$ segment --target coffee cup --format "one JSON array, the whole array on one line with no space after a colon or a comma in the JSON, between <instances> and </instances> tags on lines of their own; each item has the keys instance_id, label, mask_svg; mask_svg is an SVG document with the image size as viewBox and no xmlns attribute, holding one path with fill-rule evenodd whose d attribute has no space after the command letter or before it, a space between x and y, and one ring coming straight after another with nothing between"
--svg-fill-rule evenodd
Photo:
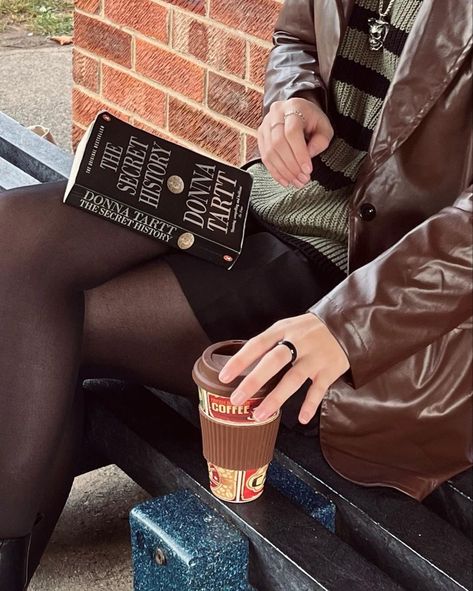
<instances>
[{"instance_id":1,"label":"coffee cup","mask_svg":"<svg viewBox=\"0 0 473 591\"><path fill-rule=\"evenodd\" d=\"M243 404L233 405L229 397L255 365L251 366L233 381L225 384L218 379L220 371L229 359L240 350L246 341L240 340L229 340L213 344L207 348L195 363L193 370L193 378L199 390L199 412L202 431L203 454L207 461L210 481L210 489L215 496L225 501L238 503L247 502L257 499L263 492L268 466L274 454L274 448L280 421L280 413L279 409L263 422L256 421L253 416L253 412L275 386L282 376L282 371Z\"/></svg>"}]
</instances>

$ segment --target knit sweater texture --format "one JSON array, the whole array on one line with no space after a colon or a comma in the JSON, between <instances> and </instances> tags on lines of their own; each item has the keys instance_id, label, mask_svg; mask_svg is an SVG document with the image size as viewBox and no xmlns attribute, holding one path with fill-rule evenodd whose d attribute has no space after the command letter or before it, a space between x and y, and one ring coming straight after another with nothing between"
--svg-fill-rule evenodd
<instances>
[{"instance_id":1,"label":"knit sweater texture","mask_svg":"<svg viewBox=\"0 0 473 591\"><path fill-rule=\"evenodd\" d=\"M302 188L284 187L274 180L262 162L247 168L254 178L250 204L252 211L260 221L283 240L302 251L309 258L316 259L342 279L348 271L348 216L349 202L358 173L369 148L370 142L382 108L384 99L394 75L400 56L422 0L395 0L388 20L390 27L382 49L378 51L370 51L368 43L368 19L378 17L379 0L356 0L344 37L337 53L329 86L328 116L334 129L334 136L328 148L312 160L313 170L310 181Z\"/></svg>"}]
</instances>

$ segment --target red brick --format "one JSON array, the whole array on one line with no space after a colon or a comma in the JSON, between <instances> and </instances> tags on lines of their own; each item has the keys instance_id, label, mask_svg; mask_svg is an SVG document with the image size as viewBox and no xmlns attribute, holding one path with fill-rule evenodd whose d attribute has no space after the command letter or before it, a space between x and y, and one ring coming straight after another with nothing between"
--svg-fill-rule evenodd
<instances>
[{"instance_id":1,"label":"red brick","mask_svg":"<svg viewBox=\"0 0 473 591\"><path fill-rule=\"evenodd\" d=\"M75 123L85 126L88 126L100 110L105 109L116 116L125 121L129 121L129 116L125 114L118 109L102 101L98 98L92 97L81 91L79 88L75 87L72 92L72 118Z\"/></svg>"},{"instance_id":2,"label":"red brick","mask_svg":"<svg viewBox=\"0 0 473 591\"><path fill-rule=\"evenodd\" d=\"M232 34L220 27L216 27L198 20L184 13L175 12L173 22L173 47L183 53L188 53L216 69L232 73L238 76L243 76L245 67L245 40Z\"/></svg>"},{"instance_id":3,"label":"red brick","mask_svg":"<svg viewBox=\"0 0 473 591\"><path fill-rule=\"evenodd\" d=\"M250 64L249 77L250 81L263 87L264 85L265 73L270 47L263 46L251 42L249 48L250 49L249 58Z\"/></svg>"},{"instance_id":4,"label":"red brick","mask_svg":"<svg viewBox=\"0 0 473 591\"><path fill-rule=\"evenodd\" d=\"M103 63L102 68L103 83L102 84L102 93L104 98L141 117L159 126L164 125L165 117L165 107L166 95L161 91L129 74L125 73Z\"/></svg>"},{"instance_id":5,"label":"red brick","mask_svg":"<svg viewBox=\"0 0 473 591\"><path fill-rule=\"evenodd\" d=\"M258 148L257 137L249 134L245 134L245 162L254 158L260 157L259 149Z\"/></svg>"},{"instance_id":6,"label":"red brick","mask_svg":"<svg viewBox=\"0 0 473 591\"><path fill-rule=\"evenodd\" d=\"M227 25L239 31L248 33L257 37L270 41L278 14L281 8L281 3L275 0L220 0L211 2L210 17Z\"/></svg>"},{"instance_id":7,"label":"red brick","mask_svg":"<svg viewBox=\"0 0 473 591\"><path fill-rule=\"evenodd\" d=\"M165 131L160 128L154 126L142 121L138 119L133 118L131 122L133 125L158 137L172 142L179 145L184 145L184 142L175 136L171 136Z\"/></svg>"},{"instance_id":8,"label":"red brick","mask_svg":"<svg viewBox=\"0 0 473 591\"><path fill-rule=\"evenodd\" d=\"M82 53L74 47L73 52L73 78L74 82L91 90L98 93L99 87L99 64L98 60Z\"/></svg>"},{"instance_id":9,"label":"red brick","mask_svg":"<svg viewBox=\"0 0 473 591\"><path fill-rule=\"evenodd\" d=\"M105 0L105 14L107 17L121 25L125 25L134 29L145 35L156 38L165 43L168 42L167 23L169 9L149 0L109 0Z\"/></svg>"},{"instance_id":10,"label":"red brick","mask_svg":"<svg viewBox=\"0 0 473 591\"><path fill-rule=\"evenodd\" d=\"M229 125L215 119L208 114L172 97L169 97L169 131L177 136L182 137L199 147L223 159L236 164L240 162L240 133Z\"/></svg>"},{"instance_id":11,"label":"red brick","mask_svg":"<svg viewBox=\"0 0 473 591\"><path fill-rule=\"evenodd\" d=\"M99 13L100 9L100 0L75 0L74 6L78 9L83 10L90 13Z\"/></svg>"},{"instance_id":12,"label":"red brick","mask_svg":"<svg viewBox=\"0 0 473 591\"><path fill-rule=\"evenodd\" d=\"M78 126L77 124L73 123L72 126L72 133L71 138L72 148L73 152L75 152L78 144L83 135L85 131L83 128Z\"/></svg>"},{"instance_id":13,"label":"red brick","mask_svg":"<svg viewBox=\"0 0 473 591\"><path fill-rule=\"evenodd\" d=\"M131 67L131 35L122 31L118 28L76 12L74 24L74 43L76 47L83 48L113 61L127 67Z\"/></svg>"},{"instance_id":14,"label":"red brick","mask_svg":"<svg viewBox=\"0 0 473 591\"><path fill-rule=\"evenodd\" d=\"M169 4L177 6L198 14L205 15L206 13L208 0L162 0Z\"/></svg>"},{"instance_id":15,"label":"red brick","mask_svg":"<svg viewBox=\"0 0 473 591\"><path fill-rule=\"evenodd\" d=\"M204 69L182 57L178 56L174 52L163 49L140 39L136 39L136 70L151 79L161 84L185 95L197 101L202 101L204 92Z\"/></svg>"},{"instance_id":16,"label":"red brick","mask_svg":"<svg viewBox=\"0 0 473 591\"><path fill-rule=\"evenodd\" d=\"M207 102L210 108L242 124L255 129L261 123L262 99L262 93L244 86L236 82L209 71L208 101Z\"/></svg>"}]
</instances>

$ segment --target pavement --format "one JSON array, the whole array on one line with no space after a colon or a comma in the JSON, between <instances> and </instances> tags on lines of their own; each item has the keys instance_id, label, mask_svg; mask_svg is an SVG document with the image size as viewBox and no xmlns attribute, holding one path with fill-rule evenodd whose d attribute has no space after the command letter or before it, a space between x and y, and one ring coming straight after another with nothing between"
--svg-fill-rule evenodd
<instances>
[{"instance_id":1,"label":"pavement","mask_svg":"<svg viewBox=\"0 0 473 591\"><path fill-rule=\"evenodd\" d=\"M29 587L29 591L127 591L132 591L132 579L128 516L131 508L150 496L114 465L77 477L65 508L41 563ZM49 128L57 144L66 150L71 151L71 95L72 79L71 68L72 46L61 46L43 37L29 35L20 28L9 27L4 33L0 33L0 109L26 126L39 125Z\"/></svg>"},{"instance_id":2,"label":"pavement","mask_svg":"<svg viewBox=\"0 0 473 591\"><path fill-rule=\"evenodd\" d=\"M40 125L49 128L57 144L66 150L71 151L71 135L72 45L61 46L45 37L30 35L20 28L8 27L6 31L0 34L0 110L14 118L25 126Z\"/></svg>"}]
</instances>

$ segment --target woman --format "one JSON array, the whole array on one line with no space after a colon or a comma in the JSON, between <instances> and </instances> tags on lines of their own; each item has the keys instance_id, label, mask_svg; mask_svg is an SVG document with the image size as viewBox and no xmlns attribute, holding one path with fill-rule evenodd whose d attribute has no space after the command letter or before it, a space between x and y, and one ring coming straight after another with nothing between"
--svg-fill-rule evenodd
<instances>
[{"instance_id":1,"label":"woman","mask_svg":"<svg viewBox=\"0 0 473 591\"><path fill-rule=\"evenodd\" d=\"M277 23L267 70L262 123L257 133L260 157L246 165L254 177L251 217L243 253L230 273L182 253L171 252L158 243L61 203L64 181L8 191L0 197L0 376L0 587L15 591L25 588L32 529L31 574L68 493L81 414L80 377L103 375L130 378L185 395L193 395L190 366L209 342L229 338L253 338L222 370L221 380L228 380L259 356L263 358L234 395L235 402L242 402L282 366L293 360L292 368L259 409L260 420L283 404L301 385L309 386L298 417L303 424L311 420L322 399L321 440L325 456L335 469L357 483L390 485L420 500L447 478L471 465L470 400L471 281L472 141L469 126L471 88L471 18L468 0L389 0L345 0L321 4L309 0L286 0Z\"/></svg>"}]
</instances>

